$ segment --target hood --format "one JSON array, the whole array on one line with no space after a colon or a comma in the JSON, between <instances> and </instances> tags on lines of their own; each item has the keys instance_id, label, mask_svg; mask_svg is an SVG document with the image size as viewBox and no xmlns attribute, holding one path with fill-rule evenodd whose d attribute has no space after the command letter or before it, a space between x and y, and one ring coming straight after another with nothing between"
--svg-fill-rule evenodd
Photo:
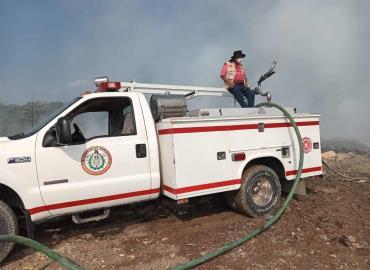
<instances>
[{"instance_id":1,"label":"hood","mask_svg":"<svg viewBox=\"0 0 370 270\"><path fill-rule=\"evenodd\" d=\"M8 137L0 137L0 143L3 142L9 141Z\"/></svg>"},{"instance_id":2,"label":"hood","mask_svg":"<svg viewBox=\"0 0 370 270\"><path fill-rule=\"evenodd\" d=\"M35 149L36 136L32 136L24 139L14 140L10 140L9 138L5 137L0 137L0 166L3 161L10 159L9 158L17 157L32 156L33 156Z\"/></svg>"}]
</instances>

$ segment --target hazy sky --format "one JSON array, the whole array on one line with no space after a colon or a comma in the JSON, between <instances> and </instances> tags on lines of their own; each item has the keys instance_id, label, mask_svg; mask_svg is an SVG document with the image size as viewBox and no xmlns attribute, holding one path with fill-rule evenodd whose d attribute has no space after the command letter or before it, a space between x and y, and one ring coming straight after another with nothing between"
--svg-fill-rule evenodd
<instances>
[{"instance_id":1,"label":"hazy sky","mask_svg":"<svg viewBox=\"0 0 370 270\"><path fill-rule=\"evenodd\" d=\"M274 101L284 105L297 107L299 111L319 112L322 116L321 130L324 137L341 137L357 139L370 144L370 76L369 71L370 51L370 1L293 1L216 1L182 0L152 1L95 1L91 0L49 1L22 1L0 0L0 103L23 103L29 101L33 93L35 100L65 101L77 95L83 90L93 88L92 78L99 75L107 75L114 80L156 83L220 86L219 71L224 61L238 48L247 52L246 62L250 81L254 85L259 76L270 64L275 57L279 60L277 73L263 85L272 92ZM206 107L213 101L203 101ZM224 102L232 106L231 100Z\"/></svg>"}]
</instances>

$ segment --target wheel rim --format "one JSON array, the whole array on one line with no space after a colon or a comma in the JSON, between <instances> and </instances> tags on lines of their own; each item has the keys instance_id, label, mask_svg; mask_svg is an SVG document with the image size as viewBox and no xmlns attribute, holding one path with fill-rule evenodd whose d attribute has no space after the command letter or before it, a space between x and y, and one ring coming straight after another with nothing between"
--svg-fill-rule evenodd
<instances>
[{"instance_id":1,"label":"wheel rim","mask_svg":"<svg viewBox=\"0 0 370 270\"><path fill-rule=\"evenodd\" d=\"M271 200L273 195L273 189L271 184L268 178L266 177L262 177L257 180L253 185L251 191L252 199L255 204L259 206L264 206L268 204Z\"/></svg>"}]
</instances>

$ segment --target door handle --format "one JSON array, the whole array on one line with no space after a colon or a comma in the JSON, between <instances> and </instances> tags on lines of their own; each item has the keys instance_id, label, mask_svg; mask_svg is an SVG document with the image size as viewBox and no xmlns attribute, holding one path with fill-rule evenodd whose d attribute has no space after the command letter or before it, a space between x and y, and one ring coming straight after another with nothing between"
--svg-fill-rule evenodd
<instances>
[{"instance_id":1,"label":"door handle","mask_svg":"<svg viewBox=\"0 0 370 270\"><path fill-rule=\"evenodd\" d=\"M136 157L139 158L145 158L147 156L146 145L147 144L136 144Z\"/></svg>"}]
</instances>

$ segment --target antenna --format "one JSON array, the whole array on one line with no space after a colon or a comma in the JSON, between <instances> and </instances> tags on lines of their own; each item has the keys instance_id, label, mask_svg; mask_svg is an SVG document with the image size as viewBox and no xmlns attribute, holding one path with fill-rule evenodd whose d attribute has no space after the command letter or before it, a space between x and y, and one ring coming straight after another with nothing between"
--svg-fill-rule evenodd
<instances>
[{"instance_id":1,"label":"antenna","mask_svg":"<svg viewBox=\"0 0 370 270\"><path fill-rule=\"evenodd\" d=\"M34 125L34 94L32 90L31 97L31 126L33 129Z\"/></svg>"}]
</instances>

